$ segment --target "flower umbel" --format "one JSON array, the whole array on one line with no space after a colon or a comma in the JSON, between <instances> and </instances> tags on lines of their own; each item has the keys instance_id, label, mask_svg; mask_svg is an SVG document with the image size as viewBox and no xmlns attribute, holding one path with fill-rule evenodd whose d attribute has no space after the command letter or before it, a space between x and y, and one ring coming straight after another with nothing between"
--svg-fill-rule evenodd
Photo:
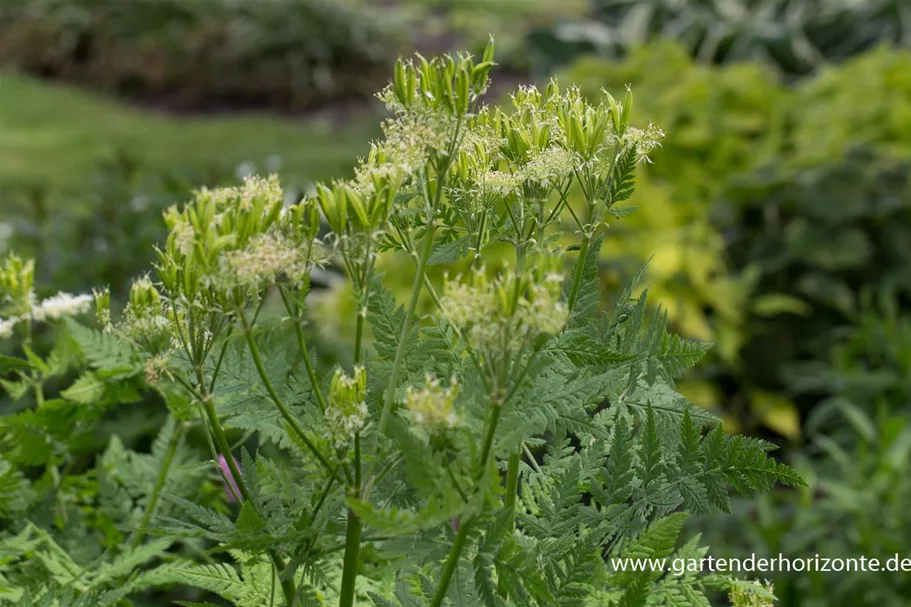
<instances>
[{"instance_id":1,"label":"flower umbel","mask_svg":"<svg viewBox=\"0 0 911 607\"><path fill-rule=\"evenodd\" d=\"M32 310L32 318L39 321L48 320L54 320L83 313L89 310L93 304L94 300L94 296L86 294L76 295L61 292L51 297L45 299L36 307Z\"/></svg>"},{"instance_id":2,"label":"flower umbel","mask_svg":"<svg viewBox=\"0 0 911 607\"><path fill-rule=\"evenodd\" d=\"M432 430L451 428L458 424L459 419L454 408L454 403L459 391L459 386L455 377L451 378L448 386L443 387L439 379L427 373L423 388L408 387L405 396L405 404L413 421Z\"/></svg>"}]
</instances>

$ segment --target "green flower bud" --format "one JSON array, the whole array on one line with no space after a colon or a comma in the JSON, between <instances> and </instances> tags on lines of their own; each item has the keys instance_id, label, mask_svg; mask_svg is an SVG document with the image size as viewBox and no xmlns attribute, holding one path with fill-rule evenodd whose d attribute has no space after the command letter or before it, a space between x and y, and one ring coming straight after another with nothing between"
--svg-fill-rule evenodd
<instances>
[{"instance_id":1,"label":"green flower bud","mask_svg":"<svg viewBox=\"0 0 911 607\"><path fill-rule=\"evenodd\" d=\"M404 61L400 58L395 63L393 84L395 97L402 105L407 107L410 103L411 99L408 95L407 90L406 77Z\"/></svg>"},{"instance_id":2,"label":"green flower bud","mask_svg":"<svg viewBox=\"0 0 911 607\"><path fill-rule=\"evenodd\" d=\"M0 265L0 315L5 317L26 316L30 313L34 302L34 260L25 260L11 253Z\"/></svg>"},{"instance_id":3,"label":"green flower bud","mask_svg":"<svg viewBox=\"0 0 911 607\"><path fill-rule=\"evenodd\" d=\"M340 234L344 233L347 226L347 202L344 191L336 187L330 188L321 184L317 186L317 201L330 228L335 233Z\"/></svg>"},{"instance_id":4,"label":"green flower bud","mask_svg":"<svg viewBox=\"0 0 911 607\"><path fill-rule=\"evenodd\" d=\"M93 295L95 304L97 321L101 327L106 328L111 327L110 298L110 292L108 288L104 288L103 290L93 290Z\"/></svg>"},{"instance_id":5,"label":"green flower bud","mask_svg":"<svg viewBox=\"0 0 911 607\"><path fill-rule=\"evenodd\" d=\"M349 442L363 427L368 415L365 399L366 395L366 373L363 366L355 366L353 376L349 376L340 369L336 369L330 384L329 401L325 414L328 426L337 446L341 447Z\"/></svg>"}]
</instances>

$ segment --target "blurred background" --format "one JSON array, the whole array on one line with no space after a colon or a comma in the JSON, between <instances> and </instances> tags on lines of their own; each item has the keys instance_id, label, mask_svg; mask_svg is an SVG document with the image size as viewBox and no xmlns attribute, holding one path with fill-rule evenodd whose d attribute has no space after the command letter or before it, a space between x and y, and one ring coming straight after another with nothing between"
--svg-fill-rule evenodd
<instances>
[{"instance_id":1,"label":"blurred background","mask_svg":"<svg viewBox=\"0 0 911 607\"><path fill-rule=\"evenodd\" d=\"M502 100L517 83L545 83L553 74L593 96L631 86L636 96L635 121L657 123L668 133L663 148L641 172L633 202L640 210L610 228L602 256L605 293L616 293L645 262L650 301L666 309L677 332L716 343L710 355L680 386L693 401L721 415L728 429L768 439L811 481L808 489L780 491L698 524L715 556L777 555L797 557L911 557L911 44L911 0L80 0L3 0L0 10L0 256L9 250L35 257L40 295L109 285L115 298L124 296L131 278L146 271L165 230L160 213L200 186L233 183L252 173L278 173L292 198L309 191L316 180L347 176L378 130L382 109L373 98L400 54L482 50L490 32L496 38L499 65L490 101ZM770 573L783 607L911 605L911 577L906 573ZM337 306L352 306L343 286L324 289L315 308L317 333L335 339L351 330L338 322ZM389 258L382 263L410 285L409 264ZM151 422L132 429L137 437L155 428Z\"/></svg>"}]
</instances>

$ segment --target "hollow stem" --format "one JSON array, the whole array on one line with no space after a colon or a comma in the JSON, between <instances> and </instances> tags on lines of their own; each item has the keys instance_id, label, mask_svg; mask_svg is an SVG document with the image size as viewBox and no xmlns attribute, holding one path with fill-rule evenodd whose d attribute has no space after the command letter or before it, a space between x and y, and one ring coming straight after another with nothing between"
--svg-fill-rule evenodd
<instances>
[{"instance_id":1,"label":"hollow stem","mask_svg":"<svg viewBox=\"0 0 911 607\"><path fill-rule=\"evenodd\" d=\"M457 533L452 547L445 563L441 577L435 593L429 607L440 607L445 597L451 579L457 567L473 521L469 520L461 524Z\"/></svg>"},{"instance_id":2,"label":"hollow stem","mask_svg":"<svg viewBox=\"0 0 911 607\"><path fill-rule=\"evenodd\" d=\"M355 598L357 571L362 530L362 523L350 508L348 512L342 581L340 592L339 607L353 607Z\"/></svg>"},{"instance_id":3,"label":"hollow stem","mask_svg":"<svg viewBox=\"0 0 911 607\"><path fill-rule=\"evenodd\" d=\"M231 452L230 447L214 406L211 395L203 395L202 403L219 452L223 457L243 499L251 503L255 503L252 499L252 495L243 478ZM292 574L281 582L286 604L290 607L298 605L296 585ZM267 549L267 554L278 571L283 571L285 567L284 559L273 549Z\"/></svg>"},{"instance_id":4,"label":"hollow stem","mask_svg":"<svg viewBox=\"0 0 911 607\"><path fill-rule=\"evenodd\" d=\"M448 556L436 591L429 607L440 607L445 596L450 582L457 567L471 527L475 519L468 519L460 524L457 534ZM477 472L478 480L482 479L488 465L492 450L493 441L502 409L501 403L494 403L488 424L482 449L481 458Z\"/></svg>"}]
</instances>

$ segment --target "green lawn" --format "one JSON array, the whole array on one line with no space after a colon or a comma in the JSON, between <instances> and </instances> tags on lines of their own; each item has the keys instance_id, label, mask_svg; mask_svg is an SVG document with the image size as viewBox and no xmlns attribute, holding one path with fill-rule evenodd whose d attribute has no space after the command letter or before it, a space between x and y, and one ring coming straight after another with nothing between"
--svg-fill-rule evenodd
<instances>
[{"instance_id":1,"label":"green lawn","mask_svg":"<svg viewBox=\"0 0 911 607\"><path fill-rule=\"evenodd\" d=\"M13 74L0 74L0 186L41 185L55 192L78 192L87 187L100 164L121 150L139 159L146 170L165 171L206 170L213 166L234 167L244 162L252 162L264 172L265 159L275 155L281 159L281 174L300 178L321 179L348 174L355 158L366 151L368 141L377 134L379 121L376 116L362 116L353 120L329 119L325 117L298 119L257 114L202 116L175 116L137 108L73 87Z\"/></svg>"}]
</instances>

